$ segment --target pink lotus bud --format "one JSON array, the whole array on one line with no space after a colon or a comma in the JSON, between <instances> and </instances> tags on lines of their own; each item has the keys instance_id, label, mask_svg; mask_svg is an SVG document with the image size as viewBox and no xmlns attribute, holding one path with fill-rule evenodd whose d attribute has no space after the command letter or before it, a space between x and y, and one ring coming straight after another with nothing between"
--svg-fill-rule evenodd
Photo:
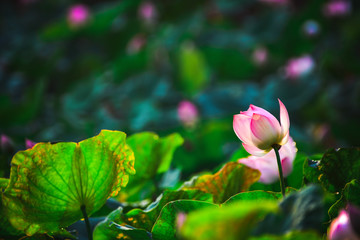
<instances>
[{"instance_id":1,"label":"pink lotus bud","mask_svg":"<svg viewBox=\"0 0 360 240\"><path fill-rule=\"evenodd\" d=\"M140 6L138 12L140 18L147 23L153 23L155 20L157 16L157 11L153 3L149 1L144 1Z\"/></svg>"},{"instance_id":2,"label":"pink lotus bud","mask_svg":"<svg viewBox=\"0 0 360 240\"><path fill-rule=\"evenodd\" d=\"M320 31L320 27L318 23L319 22L317 22L313 20L309 20L305 22L303 26L303 31L305 34L306 35L310 37L316 36L319 32Z\"/></svg>"},{"instance_id":3,"label":"pink lotus bud","mask_svg":"<svg viewBox=\"0 0 360 240\"><path fill-rule=\"evenodd\" d=\"M183 124L188 127L194 127L196 124L198 120L198 111L196 107L192 102L188 101L183 101L178 105L177 114L178 112L178 117Z\"/></svg>"},{"instance_id":4,"label":"pink lotus bud","mask_svg":"<svg viewBox=\"0 0 360 240\"><path fill-rule=\"evenodd\" d=\"M267 49L263 47L258 47L258 49L257 47L253 53L252 58L255 64L260 65L262 65L267 61L268 53Z\"/></svg>"},{"instance_id":5,"label":"pink lotus bud","mask_svg":"<svg viewBox=\"0 0 360 240\"><path fill-rule=\"evenodd\" d=\"M140 51L146 43L146 38L141 34L137 34L139 35L135 35L129 42L127 46L127 52L130 54L134 54Z\"/></svg>"},{"instance_id":6,"label":"pink lotus bud","mask_svg":"<svg viewBox=\"0 0 360 240\"><path fill-rule=\"evenodd\" d=\"M241 110L240 114L234 115L233 122L233 128L238 138L243 142L242 144L246 151L251 154L257 156L262 156L272 150L274 145L283 145L287 143L289 136L289 127L290 125L288 113L286 108L280 100L279 101L280 109L280 117L281 127L278 120L270 113L262 108L252 105L251 104L247 111L243 112Z\"/></svg>"},{"instance_id":7,"label":"pink lotus bud","mask_svg":"<svg viewBox=\"0 0 360 240\"><path fill-rule=\"evenodd\" d=\"M288 0L258 0L261 2L272 5L284 5L288 4Z\"/></svg>"},{"instance_id":8,"label":"pink lotus bud","mask_svg":"<svg viewBox=\"0 0 360 240\"><path fill-rule=\"evenodd\" d=\"M291 79L295 79L306 75L310 73L313 69L315 64L313 60L310 55L305 55L305 56L298 58L290 59L287 64L285 68L285 76Z\"/></svg>"},{"instance_id":9,"label":"pink lotus bud","mask_svg":"<svg viewBox=\"0 0 360 240\"><path fill-rule=\"evenodd\" d=\"M29 149L36 145L36 142L33 141L28 139L25 139L25 145L26 149Z\"/></svg>"},{"instance_id":10,"label":"pink lotus bud","mask_svg":"<svg viewBox=\"0 0 360 240\"><path fill-rule=\"evenodd\" d=\"M279 178L279 174L278 167L274 150L272 150L265 155L260 157L254 156L250 156L246 158L239 159L238 162L247 165L247 166L258 170L261 172L261 176L259 182L270 184L278 180ZM283 173L284 177L286 177L292 172L293 168L293 162L296 156L297 149L295 143L290 136L287 143L281 147L279 151Z\"/></svg>"},{"instance_id":11,"label":"pink lotus bud","mask_svg":"<svg viewBox=\"0 0 360 240\"><path fill-rule=\"evenodd\" d=\"M356 220L359 221L360 219L354 219L350 216L351 212L351 210L349 211L345 210L341 210L341 211L338 217L332 221L328 235L329 240L360 240L360 237L356 235L356 233L354 230L352 222ZM354 210L356 208L352 207L350 207ZM355 210L359 211L359 208Z\"/></svg>"},{"instance_id":12,"label":"pink lotus bud","mask_svg":"<svg viewBox=\"0 0 360 240\"><path fill-rule=\"evenodd\" d=\"M350 13L351 9L351 6L349 1L343 0L333 0L335 1L331 1L326 4L323 9L324 15L328 16L329 17L344 16Z\"/></svg>"},{"instance_id":13,"label":"pink lotus bud","mask_svg":"<svg viewBox=\"0 0 360 240\"><path fill-rule=\"evenodd\" d=\"M74 5L69 9L67 17L68 23L73 27L79 27L84 25L89 20L90 16L89 10L88 9L85 5L79 4L75 5Z\"/></svg>"}]
</instances>

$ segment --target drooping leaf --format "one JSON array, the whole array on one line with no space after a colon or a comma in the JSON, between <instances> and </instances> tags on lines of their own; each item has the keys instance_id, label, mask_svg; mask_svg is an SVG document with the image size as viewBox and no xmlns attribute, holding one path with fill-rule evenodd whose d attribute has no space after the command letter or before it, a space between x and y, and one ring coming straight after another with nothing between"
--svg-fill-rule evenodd
<instances>
[{"instance_id":1,"label":"drooping leaf","mask_svg":"<svg viewBox=\"0 0 360 240\"><path fill-rule=\"evenodd\" d=\"M354 204L355 205L360 206L360 197L359 199L360 193L360 185L359 180L355 179L350 182L346 184L341 194L341 198L331 206L328 212L331 219L332 219L336 218L340 211L340 210L345 208L348 203Z\"/></svg>"},{"instance_id":2,"label":"drooping leaf","mask_svg":"<svg viewBox=\"0 0 360 240\"><path fill-rule=\"evenodd\" d=\"M225 239L229 240L248 239L253 228L265 215L278 210L278 207L276 201L265 200L261 202L245 201L240 201L225 205L219 208L209 208L193 212L187 215L183 226L180 230L184 239L199 240L218 240Z\"/></svg>"},{"instance_id":3,"label":"drooping leaf","mask_svg":"<svg viewBox=\"0 0 360 240\"><path fill-rule=\"evenodd\" d=\"M354 179L360 179L360 148L342 148L340 149L331 149L327 150L320 161L312 162L309 164L304 164L304 177L307 182L318 182L327 190L332 193L341 192L346 184Z\"/></svg>"},{"instance_id":4,"label":"drooping leaf","mask_svg":"<svg viewBox=\"0 0 360 240\"><path fill-rule=\"evenodd\" d=\"M32 235L36 233L56 232L82 218L81 206L85 207L89 216L99 209L109 197L117 194L121 187L126 186L130 174L134 174L134 156L132 151L125 143L126 136L124 132L103 130L99 135L77 143L69 142L62 142L54 144L46 143L39 143L31 149L18 152L12 159L10 182L3 195L3 203L9 220L14 227L23 231L28 235Z\"/></svg>"},{"instance_id":5,"label":"drooping leaf","mask_svg":"<svg viewBox=\"0 0 360 240\"><path fill-rule=\"evenodd\" d=\"M137 174L132 179L127 188L120 192L116 198L122 202L129 201L139 201L150 196L153 191L154 185L153 179L157 174L165 172L169 169L174 151L183 143L183 139L179 134L175 133L162 138L154 133L148 132L144 132L136 134L129 137L126 142L133 149L136 158L135 167Z\"/></svg>"},{"instance_id":6,"label":"drooping leaf","mask_svg":"<svg viewBox=\"0 0 360 240\"><path fill-rule=\"evenodd\" d=\"M179 235L178 231L182 223L178 215L180 214L184 215L182 217L186 218L186 214L199 209L205 208L209 209L219 207L216 205L208 202L189 200L176 200L178 201L173 201L164 206L158 218L153 227L152 231L153 239L156 240L160 240L164 239L171 240L177 240Z\"/></svg>"},{"instance_id":7,"label":"drooping leaf","mask_svg":"<svg viewBox=\"0 0 360 240\"><path fill-rule=\"evenodd\" d=\"M301 191L293 193L286 197L280 204L280 208L282 211L276 214L270 214L261 222L259 224L255 230L255 235L260 236L265 234L282 235L288 232L298 230L298 231L311 230L321 232L322 228L322 223L324 219L323 193L321 188L318 186L311 186Z\"/></svg>"},{"instance_id":8,"label":"drooping leaf","mask_svg":"<svg viewBox=\"0 0 360 240\"><path fill-rule=\"evenodd\" d=\"M167 190L158 197L156 201L152 203L144 210L140 209L134 209L126 213L124 213L121 207L115 210L102 222L97 225L94 232L94 237L95 234L110 236L114 237L121 233L126 236L126 232L118 228L110 227L111 223L116 223L117 225L126 226L150 232L163 207L168 203L174 201L181 199L192 199L201 200L205 201L211 198L211 195L198 190L183 190L177 191Z\"/></svg>"},{"instance_id":9,"label":"drooping leaf","mask_svg":"<svg viewBox=\"0 0 360 240\"><path fill-rule=\"evenodd\" d=\"M257 170L248 167L242 164L235 162L230 162L225 164L225 166L216 173L195 177L188 182L185 182L181 189L187 190L190 189L195 189L203 191L212 194L214 198L214 203L222 203L228 199L232 196L238 193L248 190L248 188L260 178L260 172Z\"/></svg>"}]
</instances>

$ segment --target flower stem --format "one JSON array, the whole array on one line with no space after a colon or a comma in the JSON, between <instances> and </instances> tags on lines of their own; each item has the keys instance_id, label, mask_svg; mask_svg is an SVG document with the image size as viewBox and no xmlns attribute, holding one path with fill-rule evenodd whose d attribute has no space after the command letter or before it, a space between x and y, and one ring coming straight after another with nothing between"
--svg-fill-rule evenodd
<instances>
[{"instance_id":1,"label":"flower stem","mask_svg":"<svg viewBox=\"0 0 360 240\"><path fill-rule=\"evenodd\" d=\"M284 198L285 196L285 186L283 174L282 168L281 161L279 153L280 146L276 145L277 146L273 146L273 148L275 152L276 155L278 168L279 172L280 183L281 191Z\"/></svg>"},{"instance_id":2,"label":"flower stem","mask_svg":"<svg viewBox=\"0 0 360 240\"><path fill-rule=\"evenodd\" d=\"M81 209L83 216L85 220L86 227L88 235L88 239L91 240L93 240L92 232L91 227L88 216L87 217L86 207L85 205L81 205Z\"/></svg>"}]
</instances>

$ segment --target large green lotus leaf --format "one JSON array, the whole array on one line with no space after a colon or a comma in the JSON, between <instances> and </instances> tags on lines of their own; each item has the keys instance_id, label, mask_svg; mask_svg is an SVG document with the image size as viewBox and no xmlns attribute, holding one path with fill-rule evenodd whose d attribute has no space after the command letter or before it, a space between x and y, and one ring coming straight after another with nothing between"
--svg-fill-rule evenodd
<instances>
[{"instance_id":1,"label":"large green lotus leaf","mask_svg":"<svg viewBox=\"0 0 360 240\"><path fill-rule=\"evenodd\" d=\"M317 233L312 231L293 231L280 236L274 235L265 235L258 237L251 237L250 240L305 240L303 239L310 240L320 240L324 239Z\"/></svg>"},{"instance_id":2,"label":"large green lotus leaf","mask_svg":"<svg viewBox=\"0 0 360 240\"><path fill-rule=\"evenodd\" d=\"M219 206L212 203L200 201L190 200L176 200L178 201L173 201L164 206L158 218L153 227L152 232L152 236L154 240L164 240L162 239L170 240L174 240L178 239L179 235L178 231L182 224L183 220L179 214L186 218L186 214L204 208L208 209L215 208Z\"/></svg>"},{"instance_id":3,"label":"large green lotus leaf","mask_svg":"<svg viewBox=\"0 0 360 240\"><path fill-rule=\"evenodd\" d=\"M280 235L286 234L287 232L294 231L312 230L321 232L323 227L324 213L324 201L322 188L318 186L311 186L301 191L290 194L281 202L279 206L281 210L277 213L266 216L263 221L259 223L254 232L256 236L261 236L265 234Z\"/></svg>"},{"instance_id":4,"label":"large green lotus leaf","mask_svg":"<svg viewBox=\"0 0 360 240\"><path fill-rule=\"evenodd\" d=\"M119 208L111 213L109 215L105 220L97 225L95 229L96 234L110 236L114 237L120 234L127 236L125 232L121 229L109 226L113 223L115 223L121 226L131 226L132 228L141 229L150 232L163 207L168 203L176 200L183 199L193 199L205 201L211 199L211 195L198 190L181 190L179 191L167 190L158 197L156 201L150 204L145 210L139 209L134 209L126 213L124 213L122 208Z\"/></svg>"},{"instance_id":5,"label":"large green lotus leaf","mask_svg":"<svg viewBox=\"0 0 360 240\"><path fill-rule=\"evenodd\" d=\"M134 153L125 143L126 134L122 132L103 130L100 134L79 143L67 142L62 142L54 144L46 143L40 143L25 151L20 151L13 157L9 184L3 194L3 203L9 220L14 227L23 231L28 235L47 232L56 232L82 218L81 207L85 207L89 216L99 209L105 202L107 198L118 193L121 187L126 186L130 174L134 174Z\"/></svg>"},{"instance_id":6,"label":"large green lotus leaf","mask_svg":"<svg viewBox=\"0 0 360 240\"><path fill-rule=\"evenodd\" d=\"M169 169L174 151L183 143L183 139L179 134L175 133L162 138L160 138L157 134L150 132L144 132L131 135L126 142L133 150L136 158L135 167L137 174L132 179L127 188L120 192L117 198L120 202L131 201L139 201L150 196L153 192L154 184L152 181L157 174L165 172Z\"/></svg>"},{"instance_id":7,"label":"large green lotus leaf","mask_svg":"<svg viewBox=\"0 0 360 240\"><path fill-rule=\"evenodd\" d=\"M354 179L350 182L346 184L342 192L341 197L340 199L331 206L328 212L331 219L333 219L337 217L341 209L345 208L348 202L355 205L360 206L360 197L359 199L360 193L360 187L359 180Z\"/></svg>"},{"instance_id":8,"label":"large green lotus leaf","mask_svg":"<svg viewBox=\"0 0 360 240\"><path fill-rule=\"evenodd\" d=\"M310 164L304 163L304 172L305 182L320 183L324 188L330 192L334 193L341 192L346 184L354 179L360 179L360 148L343 148L339 149L331 149L327 150L323 156L320 161L310 162Z\"/></svg>"},{"instance_id":9,"label":"large green lotus leaf","mask_svg":"<svg viewBox=\"0 0 360 240\"><path fill-rule=\"evenodd\" d=\"M260 176L260 172L257 170L248 167L242 164L235 162L228 162L219 171L214 174L209 174L195 177L188 182L185 182L181 188L185 190L190 189L195 189L203 191L212 194L214 198L214 203L222 203L228 199L232 196L238 193L248 190L250 186L254 183L259 180Z\"/></svg>"},{"instance_id":10,"label":"large green lotus leaf","mask_svg":"<svg viewBox=\"0 0 360 240\"><path fill-rule=\"evenodd\" d=\"M184 239L195 240L220 240L224 239L229 240L238 240L247 239L255 225L267 214L278 211L277 201L264 200L260 202L256 201L240 201L224 205L218 208L208 208L201 210L192 212L186 216L184 224L180 229L181 234Z\"/></svg>"},{"instance_id":11,"label":"large green lotus leaf","mask_svg":"<svg viewBox=\"0 0 360 240\"><path fill-rule=\"evenodd\" d=\"M6 239L10 238L12 236L16 236L18 237L24 235L24 232L21 231L14 228L11 224L6 216L5 212L2 205L2 199L0 199L0 239L6 237Z\"/></svg>"}]
</instances>

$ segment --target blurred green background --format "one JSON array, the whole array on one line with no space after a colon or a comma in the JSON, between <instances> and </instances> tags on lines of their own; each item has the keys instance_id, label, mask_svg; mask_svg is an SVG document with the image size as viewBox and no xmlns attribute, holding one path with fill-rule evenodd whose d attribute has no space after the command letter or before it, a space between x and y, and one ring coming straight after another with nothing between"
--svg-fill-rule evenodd
<instances>
[{"instance_id":1,"label":"blurred green background","mask_svg":"<svg viewBox=\"0 0 360 240\"><path fill-rule=\"evenodd\" d=\"M36 141L77 141L96 135L102 129L124 130L128 135L143 131L155 131L161 136L178 131L185 139L184 145L176 151L172 168L181 169L184 177L196 171L209 170L228 160L241 145L232 128L233 115L245 110L252 104L265 108L278 118L279 110L277 98L282 100L289 112L291 124L290 132L302 152L312 154L330 147L359 146L360 100L360 5L359 1L249 0L167 0L145 1L133 0L111 1L91 0L87 1L1 0L0 8L0 133L12 140L11 148L2 141L2 152L14 152L25 148L25 139ZM182 101L190 101L189 109L179 110Z\"/></svg>"}]
</instances>

